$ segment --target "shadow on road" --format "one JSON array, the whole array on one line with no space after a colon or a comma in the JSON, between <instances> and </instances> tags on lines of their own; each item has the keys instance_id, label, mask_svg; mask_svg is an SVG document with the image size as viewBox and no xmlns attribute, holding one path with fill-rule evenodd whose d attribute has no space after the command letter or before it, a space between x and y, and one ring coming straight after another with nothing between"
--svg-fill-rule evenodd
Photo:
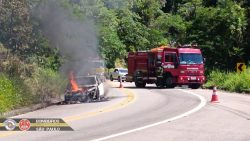
<instances>
[{"instance_id":1,"label":"shadow on road","mask_svg":"<svg viewBox=\"0 0 250 141\"><path fill-rule=\"evenodd\" d=\"M176 89L190 89L187 87L182 87L168 88L164 87L162 88L154 86L147 86L144 88L139 88L132 86L124 86L124 88L131 89L149 89L147 90L156 89L169 89L167 90Z\"/></svg>"}]
</instances>

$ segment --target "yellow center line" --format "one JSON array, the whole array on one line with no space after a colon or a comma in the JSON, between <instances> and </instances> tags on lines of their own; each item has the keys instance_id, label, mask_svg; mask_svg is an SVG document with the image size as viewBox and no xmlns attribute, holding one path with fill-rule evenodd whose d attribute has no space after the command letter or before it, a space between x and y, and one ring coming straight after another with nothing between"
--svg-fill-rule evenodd
<instances>
[{"instance_id":1,"label":"yellow center line","mask_svg":"<svg viewBox=\"0 0 250 141\"><path fill-rule=\"evenodd\" d=\"M111 112L125 107L132 103L136 100L136 96L129 90L125 88L121 89L120 89L123 93L124 94L126 95L126 99L125 99L118 103L114 105L107 107L105 107L96 111L85 113L73 116L71 116L63 118L65 122L70 122L78 120L84 119L95 116L105 113ZM0 131L0 138L6 137L9 136L20 133L23 133L19 131L4 131L1 133ZM115 86L114 84L109 82L109 83L112 87L116 87Z\"/></svg>"},{"instance_id":2,"label":"yellow center line","mask_svg":"<svg viewBox=\"0 0 250 141\"><path fill-rule=\"evenodd\" d=\"M33 127L66 127L69 125L66 123L31 123L30 126Z\"/></svg>"},{"instance_id":3,"label":"yellow center line","mask_svg":"<svg viewBox=\"0 0 250 141\"><path fill-rule=\"evenodd\" d=\"M5 133L0 133L0 138L6 137L9 136L20 133L20 131L2 131Z\"/></svg>"},{"instance_id":4,"label":"yellow center line","mask_svg":"<svg viewBox=\"0 0 250 141\"><path fill-rule=\"evenodd\" d=\"M55 127L59 126L63 126L61 127L66 126L68 126L67 123L30 123L30 126L33 127L50 127L54 126L52 127L57 126ZM0 123L0 127L4 127L6 125L2 124L2 126ZM16 127L19 127L19 123L16 123Z\"/></svg>"},{"instance_id":5,"label":"yellow center line","mask_svg":"<svg viewBox=\"0 0 250 141\"><path fill-rule=\"evenodd\" d=\"M136 97L135 96L132 92L127 89L120 89L126 96L127 98L120 102L116 104L109 107L105 107L96 111L85 113L77 115L64 118L62 118L66 121L64 122L69 122L77 120L84 119L95 116L101 114L117 110L125 107L132 103L134 100L135 102Z\"/></svg>"}]
</instances>

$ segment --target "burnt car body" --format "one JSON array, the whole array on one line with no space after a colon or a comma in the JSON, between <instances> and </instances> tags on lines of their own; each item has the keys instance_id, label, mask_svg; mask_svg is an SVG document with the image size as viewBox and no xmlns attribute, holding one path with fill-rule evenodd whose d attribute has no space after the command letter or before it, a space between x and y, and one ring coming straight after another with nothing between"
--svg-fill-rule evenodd
<instances>
[{"instance_id":1,"label":"burnt car body","mask_svg":"<svg viewBox=\"0 0 250 141\"><path fill-rule=\"evenodd\" d=\"M87 76L79 76L75 78L76 81L78 85L79 89L78 91L72 91L71 89L71 85L69 84L65 93L65 97L64 98L67 103L85 102L98 101L102 100L105 96L104 95L104 85L99 76L95 75L89 75Z\"/></svg>"}]
</instances>

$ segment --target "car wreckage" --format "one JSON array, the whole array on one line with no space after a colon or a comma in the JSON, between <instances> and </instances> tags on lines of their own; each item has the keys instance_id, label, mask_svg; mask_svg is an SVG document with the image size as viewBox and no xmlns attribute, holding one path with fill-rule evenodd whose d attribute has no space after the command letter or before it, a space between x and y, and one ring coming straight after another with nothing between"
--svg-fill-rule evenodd
<instances>
[{"instance_id":1,"label":"car wreckage","mask_svg":"<svg viewBox=\"0 0 250 141\"><path fill-rule=\"evenodd\" d=\"M103 100L105 98L104 91L104 85L101 79L98 75L94 75L80 76L75 77L71 74L70 78L69 83L65 92L64 98L64 102L69 104L76 103L86 102L99 101Z\"/></svg>"}]
</instances>

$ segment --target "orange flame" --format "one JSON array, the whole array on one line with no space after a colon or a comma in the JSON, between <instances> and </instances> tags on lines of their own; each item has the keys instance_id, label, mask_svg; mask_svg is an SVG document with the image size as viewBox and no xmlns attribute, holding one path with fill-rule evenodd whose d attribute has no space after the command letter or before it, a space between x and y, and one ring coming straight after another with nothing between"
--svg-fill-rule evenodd
<instances>
[{"instance_id":1,"label":"orange flame","mask_svg":"<svg viewBox=\"0 0 250 141\"><path fill-rule=\"evenodd\" d=\"M71 87L72 92L76 92L79 91L79 88L74 76L73 72L70 72L69 76L70 78L69 77L70 81Z\"/></svg>"}]
</instances>

